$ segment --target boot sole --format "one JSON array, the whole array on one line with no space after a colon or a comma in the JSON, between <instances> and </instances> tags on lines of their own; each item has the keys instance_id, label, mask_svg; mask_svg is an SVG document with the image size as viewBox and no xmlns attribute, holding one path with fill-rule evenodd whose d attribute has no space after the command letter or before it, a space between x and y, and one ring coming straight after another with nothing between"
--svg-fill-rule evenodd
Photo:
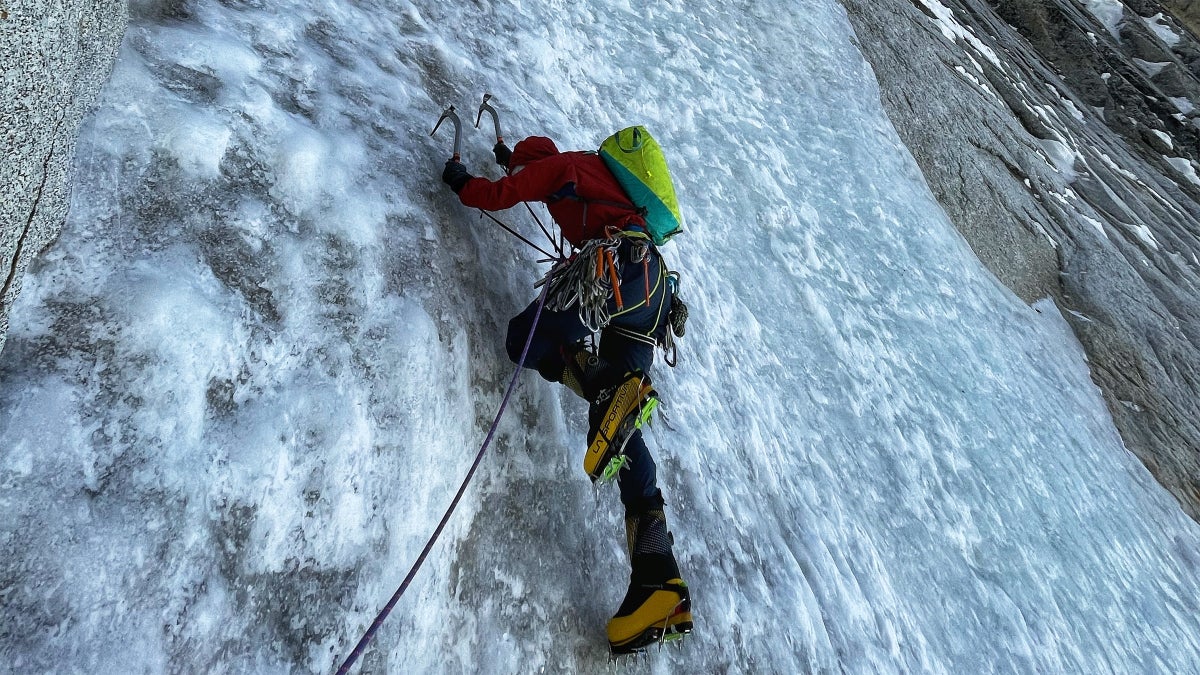
<instances>
[{"instance_id":1,"label":"boot sole","mask_svg":"<svg viewBox=\"0 0 1200 675\"><path fill-rule=\"evenodd\" d=\"M637 611L625 617L614 617L609 626L610 650L614 656L637 652L654 643L680 639L693 630L690 595L684 585L682 595L669 591L655 591ZM649 625L629 636L613 640L614 623L620 622L614 629L622 632L621 624L632 620L640 614L658 614L661 618L653 620ZM674 580L670 583L683 584L682 580ZM674 595L674 600L667 595Z\"/></svg>"},{"instance_id":2,"label":"boot sole","mask_svg":"<svg viewBox=\"0 0 1200 675\"><path fill-rule=\"evenodd\" d=\"M681 640L691 633L693 629L692 615L690 611L681 611L668 618L666 628L661 625L651 626L635 637L620 643L610 642L610 652L613 657L641 653L649 647L657 643L675 642Z\"/></svg>"}]
</instances>

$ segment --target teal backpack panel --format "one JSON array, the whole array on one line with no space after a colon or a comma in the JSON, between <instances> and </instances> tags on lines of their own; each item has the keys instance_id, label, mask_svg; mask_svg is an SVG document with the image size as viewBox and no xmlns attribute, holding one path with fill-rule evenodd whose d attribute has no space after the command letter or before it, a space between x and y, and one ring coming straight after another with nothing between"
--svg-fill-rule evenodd
<instances>
[{"instance_id":1,"label":"teal backpack panel","mask_svg":"<svg viewBox=\"0 0 1200 675\"><path fill-rule=\"evenodd\" d=\"M621 130L604 141L600 146L599 155L635 205L644 209L648 233L656 245L661 245L682 230L682 220L670 172L660 146L643 126L635 126Z\"/></svg>"}]
</instances>

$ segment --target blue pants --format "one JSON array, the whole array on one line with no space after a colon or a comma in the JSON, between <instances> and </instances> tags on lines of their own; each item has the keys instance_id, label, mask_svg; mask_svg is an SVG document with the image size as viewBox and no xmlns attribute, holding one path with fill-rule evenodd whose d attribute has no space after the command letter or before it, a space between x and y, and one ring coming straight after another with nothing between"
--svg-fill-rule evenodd
<instances>
[{"instance_id":1,"label":"blue pants","mask_svg":"<svg viewBox=\"0 0 1200 675\"><path fill-rule=\"evenodd\" d=\"M609 311L613 319L600 335L598 354L619 375L631 371L648 372L654 360L654 346L622 334L618 329L635 332L660 341L668 328L667 316L672 300L666 277L666 271L656 250L652 249L647 263L629 261L630 244L625 242L618 253L622 260L620 285L623 307L618 309L613 298L609 300ZM536 369L547 381L560 381L566 364L563 354L563 348L579 342L592 333L583 323L576 308L555 312L543 310L536 326L525 362L525 367ZM656 465L638 429L624 447L630 463L618 475L621 498L627 509L635 510L647 500L661 499L656 478ZM536 301L510 321L506 342L507 351L514 363L519 360L537 309ZM593 404L589 410L589 419L593 420L604 412L603 407Z\"/></svg>"}]
</instances>

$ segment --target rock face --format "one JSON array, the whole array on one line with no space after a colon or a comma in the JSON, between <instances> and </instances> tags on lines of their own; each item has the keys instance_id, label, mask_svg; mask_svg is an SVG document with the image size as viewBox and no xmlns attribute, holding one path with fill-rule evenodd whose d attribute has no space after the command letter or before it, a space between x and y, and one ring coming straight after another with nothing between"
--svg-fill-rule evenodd
<instances>
[{"instance_id":1,"label":"rock face","mask_svg":"<svg viewBox=\"0 0 1200 675\"><path fill-rule=\"evenodd\" d=\"M1195 519L1200 519L1200 162L1200 49L1195 32L1200 4L1194 0L1132 0L1122 5L1116 0L871 0L843 0L863 51L876 72L884 105L947 213L989 269L1026 302L1051 295L1062 308L1088 354L1094 380L1103 392L1125 443Z\"/></svg>"},{"instance_id":2,"label":"rock face","mask_svg":"<svg viewBox=\"0 0 1200 675\"><path fill-rule=\"evenodd\" d=\"M70 170L80 123L109 74L126 26L127 13L125 0L52 0L45 2L0 3L0 58L6 74L0 80L0 131L4 140L4 155L0 162L0 255L0 351L5 343L9 312L21 288L21 280L31 260L56 237L63 224L68 206Z\"/></svg>"},{"instance_id":3,"label":"rock face","mask_svg":"<svg viewBox=\"0 0 1200 675\"><path fill-rule=\"evenodd\" d=\"M1164 0L1163 5L1170 10L1173 15L1195 35L1200 35L1200 0Z\"/></svg>"}]
</instances>

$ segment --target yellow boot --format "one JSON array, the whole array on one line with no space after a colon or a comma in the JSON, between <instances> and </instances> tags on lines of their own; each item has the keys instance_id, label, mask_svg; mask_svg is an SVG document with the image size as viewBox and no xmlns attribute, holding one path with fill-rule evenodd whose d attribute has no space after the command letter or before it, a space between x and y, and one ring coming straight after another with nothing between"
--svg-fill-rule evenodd
<instances>
[{"instance_id":1,"label":"yellow boot","mask_svg":"<svg viewBox=\"0 0 1200 675\"><path fill-rule=\"evenodd\" d=\"M629 590L616 614L609 622L607 632L611 651L615 655L637 652L654 643L677 639L690 632L693 627L690 590L680 575L672 550L672 538L667 529L660 496L656 501L643 510L626 514L626 523L632 570Z\"/></svg>"},{"instance_id":2,"label":"yellow boot","mask_svg":"<svg viewBox=\"0 0 1200 675\"><path fill-rule=\"evenodd\" d=\"M658 404L657 392L653 388L648 377L640 373L629 373L617 387L603 392L597 401L593 403L592 420L592 429L589 435L589 446L584 457L584 469L593 482L601 478L610 479L620 465L618 459L632 434L643 425Z\"/></svg>"}]
</instances>

